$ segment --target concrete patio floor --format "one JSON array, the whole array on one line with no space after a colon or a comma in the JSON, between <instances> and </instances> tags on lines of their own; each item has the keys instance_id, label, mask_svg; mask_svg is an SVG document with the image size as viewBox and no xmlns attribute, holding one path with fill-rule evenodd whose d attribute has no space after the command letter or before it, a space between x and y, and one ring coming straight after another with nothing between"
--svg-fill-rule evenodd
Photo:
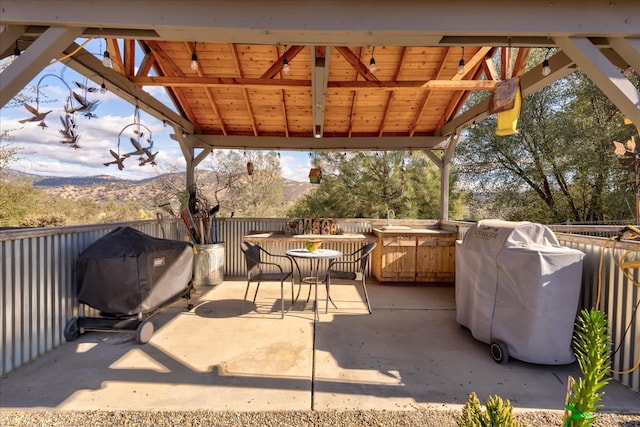
<instances>
[{"instance_id":1,"label":"concrete patio floor","mask_svg":"<svg viewBox=\"0 0 640 427\"><path fill-rule=\"evenodd\" d=\"M324 291L320 289L320 321L313 322L312 301L306 304L306 289L281 320L279 284L263 282L255 304L244 300L245 281L237 277L214 287L198 287L192 301L196 306L188 312L184 299L164 308L152 318L156 330L148 344L138 344L131 333L86 332L76 341L67 343L0 379L0 407L4 410L202 410L219 411L334 410L375 409L379 410L446 409L459 408L474 390L482 402L493 393L510 400L516 410L563 410L568 375L581 376L576 365L544 366L512 360L501 366L490 358L488 345L476 340L455 322L454 288L450 286L411 286L381 285L370 279L368 288L374 314L368 314L358 289L351 284L332 285L332 297L338 308L329 307L329 314L324 314ZM640 413L640 395L612 380L601 402L605 411Z\"/></svg>"}]
</instances>

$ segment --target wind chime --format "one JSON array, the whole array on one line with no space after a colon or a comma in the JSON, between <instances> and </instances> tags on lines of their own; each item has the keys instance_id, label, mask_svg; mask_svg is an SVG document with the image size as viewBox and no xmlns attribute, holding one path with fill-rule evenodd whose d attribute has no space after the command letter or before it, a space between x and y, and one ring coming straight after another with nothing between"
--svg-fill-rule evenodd
<instances>
[{"instance_id":1,"label":"wind chime","mask_svg":"<svg viewBox=\"0 0 640 427\"><path fill-rule=\"evenodd\" d=\"M119 170L124 170L124 160L134 156L138 156L139 166L149 165L156 166L155 158L159 151L152 152L153 145L152 134L151 130L140 121L139 108L137 104L134 111L134 117L133 122L123 127L118 135L118 139L117 152L111 149L109 151L114 160L104 163L105 167L113 164L117 165ZM130 143L133 147L133 151L127 152L121 155L121 139L125 133L127 131Z\"/></svg>"},{"instance_id":2,"label":"wind chime","mask_svg":"<svg viewBox=\"0 0 640 427\"><path fill-rule=\"evenodd\" d=\"M634 188L635 204L635 213L636 225L640 225L640 152L639 148L636 144L635 137L631 136L629 140L624 144L617 141L613 141L615 148L614 152L619 156L618 158L622 166L626 168L630 178L627 183Z\"/></svg>"},{"instance_id":3,"label":"wind chime","mask_svg":"<svg viewBox=\"0 0 640 427\"><path fill-rule=\"evenodd\" d=\"M19 120L20 123L39 122L38 124L43 130L48 127L45 121L46 116L53 111L40 112L40 103L41 85L43 80L50 77L57 78L65 85L69 92L64 107L65 115L59 117L63 128L58 130L62 138L59 142L75 149L79 149L79 139L77 117L80 114L89 119L98 117L93 113L100 102L99 100L88 100L88 94L96 92L100 90L103 93L100 89L88 86L86 83L75 82L76 86L83 91L81 94L74 92L62 77L54 74L46 74L39 79L36 88L36 106L34 107L25 102L23 105L28 112L33 115L28 118Z\"/></svg>"}]
</instances>

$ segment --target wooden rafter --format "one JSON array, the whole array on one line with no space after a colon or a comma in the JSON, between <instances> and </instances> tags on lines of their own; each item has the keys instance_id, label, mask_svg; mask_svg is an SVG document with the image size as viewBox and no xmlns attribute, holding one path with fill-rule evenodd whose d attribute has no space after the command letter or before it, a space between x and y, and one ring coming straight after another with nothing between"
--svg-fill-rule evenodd
<instances>
[{"instance_id":1,"label":"wooden rafter","mask_svg":"<svg viewBox=\"0 0 640 427\"><path fill-rule=\"evenodd\" d=\"M259 79L271 79L281 72L283 64L283 60L286 58L289 62L303 50L306 46L296 46L298 45L290 47L284 52L282 56L277 59L262 75Z\"/></svg>"},{"instance_id":2,"label":"wooden rafter","mask_svg":"<svg viewBox=\"0 0 640 427\"><path fill-rule=\"evenodd\" d=\"M352 95L350 111L348 129L348 134L349 138L352 134L353 130L353 124L355 116L356 105L357 97L357 91L352 91ZM360 48L360 51L358 56L360 61L364 52L364 48ZM358 81L360 74L356 72L355 80Z\"/></svg>"},{"instance_id":3,"label":"wooden rafter","mask_svg":"<svg viewBox=\"0 0 640 427\"><path fill-rule=\"evenodd\" d=\"M377 82L379 81L377 77L371 73L369 69L348 47L340 46L336 46L335 48L343 57L357 72L361 76L366 80L370 82Z\"/></svg>"},{"instance_id":4,"label":"wooden rafter","mask_svg":"<svg viewBox=\"0 0 640 427\"><path fill-rule=\"evenodd\" d=\"M452 95L451 99L444 112L438 124L438 128L448 121L457 114L459 110L463 107L464 103L472 90L491 90L495 87L496 81L492 80L478 80L485 70L482 65L487 63L484 60L491 49L490 47L484 47L477 52L469 62L469 68L473 76L471 82L477 82L481 81L486 83L486 87L476 86L476 89L471 87Z\"/></svg>"},{"instance_id":5,"label":"wooden rafter","mask_svg":"<svg viewBox=\"0 0 640 427\"><path fill-rule=\"evenodd\" d=\"M107 45L106 49L109 53L111 60L112 64L112 68L121 75L125 75L123 61L119 46L116 39L106 39L106 45Z\"/></svg>"},{"instance_id":6,"label":"wooden rafter","mask_svg":"<svg viewBox=\"0 0 640 427\"><path fill-rule=\"evenodd\" d=\"M158 62L154 52L147 41L140 41L141 46L143 46L143 50L145 53L145 57L151 57L148 62L150 67L154 69L157 75L164 76L164 72L161 67L160 63ZM176 94L174 89L170 87L164 87L165 90L171 101L173 105L182 117L189 118L185 110L181 104ZM145 76L148 72L144 74Z\"/></svg>"},{"instance_id":7,"label":"wooden rafter","mask_svg":"<svg viewBox=\"0 0 640 427\"><path fill-rule=\"evenodd\" d=\"M503 80L511 77L513 73L512 54L512 50L511 46L506 47L501 47L501 76Z\"/></svg>"},{"instance_id":8,"label":"wooden rafter","mask_svg":"<svg viewBox=\"0 0 640 427\"><path fill-rule=\"evenodd\" d=\"M485 57L485 58L482 64L483 71L487 79L494 80L500 80L500 76L498 72L494 62L491 53Z\"/></svg>"},{"instance_id":9,"label":"wooden rafter","mask_svg":"<svg viewBox=\"0 0 640 427\"><path fill-rule=\"evenodd\" d=\"M144 52L144 56L141 61L140 65L136 74L136 76L147 76L156 63L155 58L147 44L143 41L139 41L139 45L143 52Z\"/></svg>"},{"instance_id":10,"label":"wooden rafter","mask_svg":"<svg viewBox=\"0 0 640 427\"><path fill-rule=\"evenodd\" d=\"M395 94L395 92L391 91L388 96L388 98L379 129L379 136L383 135L386 122ZM400 73L401 73L402 67L406 59L407 51L407 47L403 47L400 59L396 68L394 79L396 81L398 81Z\"/></svg>"},{"instance_id":11,"label":"wooden rafter","mask_svg":"<svg viewBox=\"0 0 640 427\"><path fill-rule=\"evenodd\" d=\"M130 77L134 75L135 69L135 40L131 39L127 39L123 41L123 46L124 54L123 52L124 61L123 72L126 77Z\"/></svg>"},{"instance_id":12,"label":"wooden rafter","mask_svg":"<svg viewBox=\"0 0 640 427\"><path fill-rule=\"evenodd\" d=\"M161 49L160 49L156 41L148 41L149 46L156 57L161 73L165 75L170 74L179 78L184 78L185 76L183 72L167 54ZM190 105L183 91L172 88L172 92L176 103L184 113L187 119L197 127L199 126L197 118ZM139 77L132 77L131 80L137 79Z\"/></svg>"},{"instance_id":13,"label":"wooden rafter","mask_svg":"<svg viewBox=\"0 0 640 427\"><path fill-rule=\"evenodd\" d=\"M465 61L465 73L461 74L456 73L451 80L453 81L462 80L465 76L469 74L469 72L476 69L482 61L484 61L486 54L490 51L491 47L482 47L467 61Z\"/></svg>"},{"instance_id":14,"label":"wooden rafter","mask_svg":"<svg viewBox=\"0 0 640 427\"><path fill-rule=\"evenodd\" d=\"M432 91L426 91L422 99L418 108L415 116L410 125L409 132L409 136L414 136L417 126L423 115L425 111L426 106L432 94ZM445 49L444 53L441 57L437 72L433 78L438 79L442 76L448 58L451 53L451 49Z\"/></svg>"},{"instance_id":15,"label":"wooden rafter","mask_svg":"<svg viewBox=\"0 0 640 427\"><path fill-rule=\"evenodd\" d=\"M245 102L245 105L254 135L256 136L258 135L258 131L254 114L247 88L242 88L243 97ZM235 43L230 45L232 52L232 54L236 68L238 74L241 79L244 75Z\"/></svg>"},{"instance_id":16,"label":"wooden rafter","mask_svg":"<svg viewBox=\"0 0 640 427\"><path fill-rule=\"evenodd\" d=\"M223 118L222 118L220 110L216 101L215 102L215 97L211 88L205 88L205 94L210 105L218 121L223 135L227 135L227 132ZM186 46L190 57L195 51L196 47L195 43L186 42ZM197 71L196 71L199 77L204 77L204 71L202 66L198 66Z\"/></svg>"},{"instance_id":17,"label":"wooden rafter","mask_svg":"<svg viewBox=\"0 0 640 427\"><path fill-rule=\"evenodd\" d=\"M443 116L445 121L448 121L457 114L464 105L470 93L469 91L465 91L460 93L456 96L452 98L450 105L455 102L452 108L447 107L447 113ZM478 79L482 75L483 71L482 67L478 67L475 71L474 75L474 79ZM445 123L441 121L438 125L438 128L442 126Z\"/></svg>"},{"instance_id":18,"label":"wooden rafter","mask_svg":"<svg viewBox=\"0 0 640 427\"><path fill-rule=\"evenodd\" d=\"M287 110L286 99L284 89L279 90L280 99L280 103L282 112L284 133L285 137L289 137L289 127L287 114ZM280 55L278 46L276 46L276 55L279 59ZM284 77L281 72L281 78L285 78Z\"/></svg>"},{"instance_id":19,"label":"wooden rafter","mask_svg":"<svg viewBox=\"0 0 640 427\"><path fill-rule=\"evenodd\" d=\"M270 88L308 88L312 86L311 80L291 79L265 79L222 77L162 77L149 76L145 77L132 77L130 81L140 86L193 87L219 87ZM328 81L328 88L337 90L341 89L350 90L412 90L421 89L455 91L464 90L489 90L495 87L496 82L487 80L437 80L421 81L409 80L397 81Z\"/></svg>"},{"instance_id":20,"label":"wooden rafter","mask_svg":"<svg viewBox=\"0 0 640 427\"><path fill-rule=\"evenodd\" d=\"M526 66L530 50L531 49L523 47L518 49L518 53L515 61L513 75L515 76L519 76L523 73Z\"/></svg>"}]
</instances>

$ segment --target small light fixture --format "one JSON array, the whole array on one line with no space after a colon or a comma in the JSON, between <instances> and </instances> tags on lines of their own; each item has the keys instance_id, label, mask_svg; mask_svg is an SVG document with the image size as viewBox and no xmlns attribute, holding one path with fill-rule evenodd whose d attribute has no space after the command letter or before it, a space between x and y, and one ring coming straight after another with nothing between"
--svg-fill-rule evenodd
<instances>
[{"instance_id":1,"label":"small light fixture","mask_svg":"<svg viewBox=\"0 0 640 427\"><path fill-rule=\"evenodd\" d=\"M549 47L543 61L542 66L541 74L546 77L550 75L552 70L551 69L549 62L548 57L549 54L551 49Z\"/></svg>"},{"instance_id":2,"label":"small light fixture","mask_svg":"<svg viewBox=\"0 0 640 427\"><path fill-rule=\"evenodd\" d=\"M103 81L100 88L100 92L101 94L105 94L107 91L107 90L104 80Z\"/></svg>"},{"instance_id":3,"label":"small light fixture","mask_svg":"<svg viewBox=\"0 0 640 427\"><path fill-rule=\"evenodd\" d=\"M198 69L198 60L197 56L196 51L197 42L194 42L194 50L191 57L190 69L194 71L197 71Z\"/></svg>"},{"instance_id":4,"label":"small light fixture","mask_svg":"<svg viewBox=\"0 0 640 427\"><path fill-rule=\"evenodd\" d=\"M21 52L18 46L18 40L16 40L15 47L13 53L14 57L15 55L16 57L21 55Z\"/></svg>"},{"instance_id":5,"label":"small light fixture","mask_svg":"<svg viewBox=\"0 0 640 427\"><path fill-rule=\"evenodd\" d=\"M369 60L369 69L371 73L375 73L377 72L377 68L374 56L373 56L375 48L375 45L372 50L370 62Z\"/></svg>"},{"instance_id":6,"label":"small light fixture","mask_svg":"<svg viewBox=\"0 0 640 427\"><path fill-rule=\"evenodd\" d=\"M103 58L102 63L104 67L111 68L112 66L112 61L109 54L108 50L105 50L103 54Z\"/></svg>"},{"instance_id":7,"label":"small light fixture","mask_svg":"<svg viewBox=\"0 0 640 427\"><path fill-rule=\"evenodd\" d=\"M290 72L290 68L289 63L287 59L288 58L283 58L282 64L283 62L282 69L283 74L287 74Z\"/></svg>"},{"instance_id":8,"label":"small light fixture","mask_svg":"<svg viewBox=\"0 0 640 427\"><path fill-rule=\"evenodd\" d=\"M462 55L458 65L457 74L462 75L465 73L465 69L464 50L464 45L462 48Z\"/></svg>"}]
</instances>

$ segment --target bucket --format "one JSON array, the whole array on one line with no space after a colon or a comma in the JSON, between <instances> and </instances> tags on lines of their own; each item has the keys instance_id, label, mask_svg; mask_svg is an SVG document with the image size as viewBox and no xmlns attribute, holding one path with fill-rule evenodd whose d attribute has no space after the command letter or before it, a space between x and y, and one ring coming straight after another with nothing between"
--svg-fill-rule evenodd
<instances>
[{"instance_id":1,"label":"bucket","mask_svg":"<svg viewBox=\"0 0 640 427\"><path fill-rule=\"evenodd\" d=\"M224 279L225 259L225 250L223 242L215 244L194 244L194 251L193 274L193 285L216 285L222 283Z\"/></svg>"}]
</instances>

